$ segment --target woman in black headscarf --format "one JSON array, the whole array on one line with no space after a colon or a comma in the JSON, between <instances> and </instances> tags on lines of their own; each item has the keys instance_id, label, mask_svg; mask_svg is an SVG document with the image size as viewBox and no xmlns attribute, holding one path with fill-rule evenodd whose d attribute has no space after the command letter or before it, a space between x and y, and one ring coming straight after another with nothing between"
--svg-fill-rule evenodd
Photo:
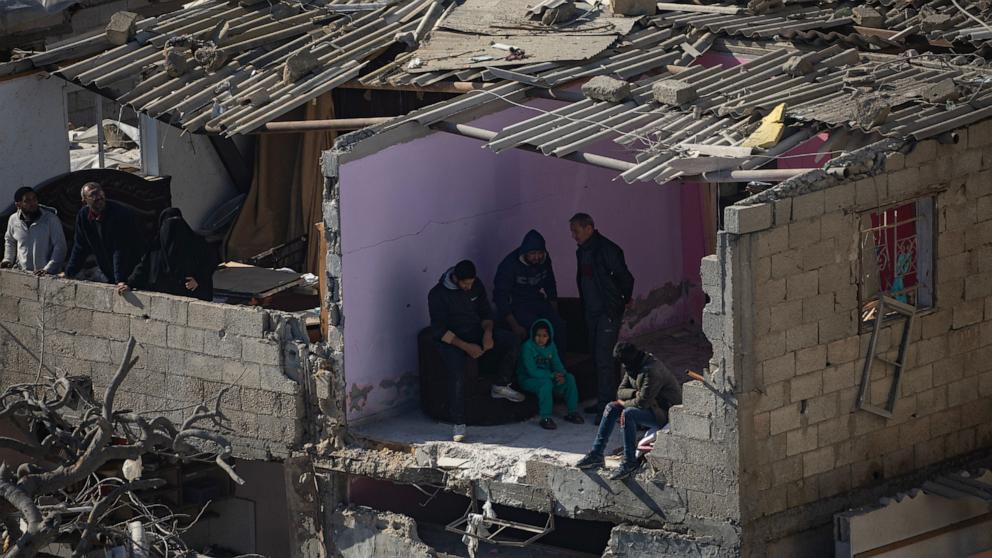
<instances>
[{"instance_id":1,"label":"woman in black headscarf","mask_svg":"<svg viewBox=\"0 0 992 558\"><path fill-rule=\"evenodd\" d=\"M118 292L123 293L130 288L147 289L175 295L188 296L209 301L213 298L212 276L216 266L216 262L205 240L194 232L183 218L179 209L172 207L164 210L159 216L159 245L145 254L130 276L127 283L118 284Z\"/></svg>"}]
</instances>

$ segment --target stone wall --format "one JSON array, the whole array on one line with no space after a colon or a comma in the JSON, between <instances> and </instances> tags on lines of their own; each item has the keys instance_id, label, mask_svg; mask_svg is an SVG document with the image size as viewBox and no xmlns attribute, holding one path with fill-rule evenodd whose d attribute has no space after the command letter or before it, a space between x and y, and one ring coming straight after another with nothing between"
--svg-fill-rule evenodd
<instances>
[{"instance_id":1,"label":"stone wall","mask_svg":"<svg viewBox=\"0 0 992 558\"><path fill-rule=\"evenodd\" d=\"M922 141L909 154L889 154L879 175L757 205L728 207L726 219L729 243L737 248L723 262L724 269L744 268L751 280L732 307L749 327L751 340L741 344L740 387L741 511L750 554L765 555L764 543L829 523L832 514L877 492L878 487L895 484L950 459L965 456L992 445L992 188L992 124L984 123L962 132L958 145ZM923 196L935 196L935 309L916 314L894 415L889 419L855 408L870 333L859 325L859 216L865 212L908 202ZM883 328L877 352L894 358L900 324ZM875 366L871 388L876 400L892 381L892 372ZM815 542L828 555L833 554L828 527Z\"/></svg>"},{"instance_id":2,"label":"stone wall","mask_svg":"<svg viewBox=\"0 0 992 558\"><path fill-rule=\"evenodd\" d=\"M120 363L128 337L133 335L137 342L134 354L139 360L117 393L118 408L158 412L177 421L190 414L197 403L213 400L223 387L232 387L223 398L222 407L230 422L235 457L253 459L282 458L301 442L306 424L302 381L306 376L308 349L300 322L289 315L250 307L216 304L155 293L132 292L120 297L110 285L35 276L11 270L1 270L0 279L0 386L35 381L39 374L63 373L91 377L96 395L101 395Z\"/></svg>"}]
</instances>

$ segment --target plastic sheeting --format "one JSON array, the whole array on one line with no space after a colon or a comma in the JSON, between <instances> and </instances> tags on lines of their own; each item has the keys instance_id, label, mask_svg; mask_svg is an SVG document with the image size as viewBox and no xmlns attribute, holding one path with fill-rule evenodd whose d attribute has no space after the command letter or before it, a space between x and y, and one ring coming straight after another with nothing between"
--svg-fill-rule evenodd
<instances>
[{"instance_id":1,"label":"plastic sheeting","mask_svg":"<svg viewBox=\"0 0 992 558\"><path fill-rule=\"evenodd\" d=\"M60 12L80 2L73 0L0 0L0 13L18 10L25 10L42 11L48 13L55 13Z\"/></svg>"}]
</instances>

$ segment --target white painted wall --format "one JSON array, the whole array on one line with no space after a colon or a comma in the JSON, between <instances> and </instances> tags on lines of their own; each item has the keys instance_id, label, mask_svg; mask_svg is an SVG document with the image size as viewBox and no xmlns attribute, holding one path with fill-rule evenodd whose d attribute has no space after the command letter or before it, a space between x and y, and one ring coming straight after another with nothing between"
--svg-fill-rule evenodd
<instances>
[{"instance_id":1,"label":"white painted wall","mask_svg":"<svg viewBox=\"0 0 992 558\"><path fill-rule=\"evenodd\" d=\"M206 135L183 134L181 129L158 122L157 145L157 171L159 175L171 175L172 204L181 209L185 218L192 228L199 228L207 216L220 204L235 196L237 192L226 170ZM143 145L143 153L147 151Z\"/></svg>"},{"instance_id":2,"label":"white painted wall","mask_svg":"<svg viewBox=\"0 0 992 558\"><path fill-rule=\"evenodd\" d=\"M48 179L69 172L69 148L68 144L64 81L56 78L44 78L38 74L0 82L0 210L13 203L13 193L21 186L35 186Z\"/></svg>"}]
</instances>

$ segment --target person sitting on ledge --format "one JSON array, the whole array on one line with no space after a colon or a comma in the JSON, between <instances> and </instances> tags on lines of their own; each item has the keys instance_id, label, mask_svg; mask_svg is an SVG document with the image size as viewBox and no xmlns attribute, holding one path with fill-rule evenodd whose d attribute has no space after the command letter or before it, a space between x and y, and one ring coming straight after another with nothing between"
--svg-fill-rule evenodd
<instances>
[{"instance_id":1,"label":"person sitting on ledge","mask_svg":"<svg viewBox=\"0 0 992 558\"><path fill-rule=\"evenodd\" d=\"M610 476L610 480L619 480L627 478L636 471L637 432L639 427L659 429L668 423L668 412L671 407L682 403L681 387L674 375L659 359L629 343L621 342L616 344L612 355L622 364L624 375L617 391L617 399L605 406L596 438L591 451L575 465L582 470L604 467L604 450L617 421L624 430L624 458L619 468Z\"/></svg>"},{"instance_id":2,"label":"person sitting on ledge","mask_svg":"<svg viewBox=\"0 0 992 558\"><path fill-rule=\"evenodd\" d=\"M428 306L433 337L439 344L440 353L449 377L448 387L451 415L454 426L453 440L458 443L465 439L464 370L467 357L480 360L480 370L495 367L497 378L490 391L492 398L504 398L514 402L522 402L525 396L510 387L519 351L519 342L513 334L504 330L494 331L493 313L484 287L478 279L474 262L463 260L445 272L428 294Z\"/></svg>"},{"instance_id":3,"label":"person sitting on ledge","mask_svg":"<svg viewBox=\"0 0 992 558\"><path fill-rule=\"evenodd\" d=\"M539 319L531 326L531 338L524 342L518 367L518 376L519 384L524 390L536 394L538 401L541 427L549 430L556 429L557 425L551 417L554 397L562 398L566 401L567 414L563 417L566 421L582 425L584 419L578 412L578 389L574 376L567 372L560 358L554 340L554 328L547 319Z\"/></svg>"}]
</instances>

